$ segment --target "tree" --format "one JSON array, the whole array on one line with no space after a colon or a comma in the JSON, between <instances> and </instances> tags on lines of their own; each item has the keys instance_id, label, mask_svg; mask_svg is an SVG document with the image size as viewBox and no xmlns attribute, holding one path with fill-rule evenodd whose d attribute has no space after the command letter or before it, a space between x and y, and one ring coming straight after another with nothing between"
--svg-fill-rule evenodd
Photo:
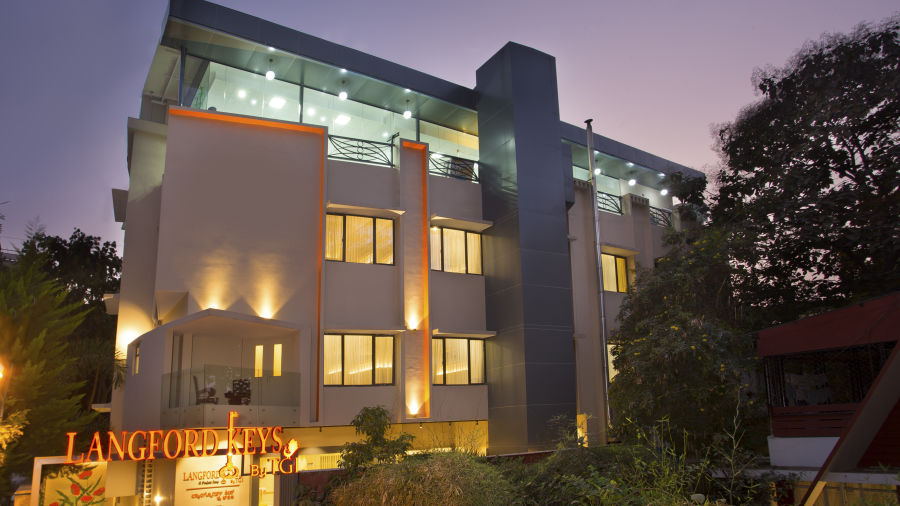
<instances>
[{"instance_id":1,"label":"tree","mask_svg":"<svg viewBox=\"0 0 900 506\"><path fill-rule=\"evenodd\" d=\"M698 443L710 443L714 435L729 427L737 404L752 407L758 403L748 388L755 368L753 342L747 333L748 319L734 298L731 283L733 272L728 256L730 235L723 230L702 228L686 232L673 232L667 237L670 252L660 259L654 270L641 270L620 311L620 327L612 335L615 374L609 392L614 424L621 437L630 437L666 418L677 434L686 429Z\"/></svg>"},{"instance_id":2,"label":"tree","mask_svg":"<svg viewBox=\"0 0 900 506\"><path fill-rule=\"evenodd\" d=\"M410 448L414 436L405 432L393 439L386 437L390 426L390 414L383 406L363 407L350 423L356 428L356 434L365 436L365 440L361 442L353 442L345 444L341 452L341 467L347 469L352 476L366 466L375 463L393 463L401 459Z\"/></svg>"},{"instance_id":3,"label":"tree","mask_svg":"<svg viewBox=\"0 0 900 506\"><path fill-rule=\"evenodd\" d=\"M18 426L22 434L7 444L3 456L4 464L0 469L0 496L10 496L12 475L30 476L33 457L41 455L61 455L65 450L67 432L80 430L94 419L95 413L81 411L79 390L83 384L64 380L73 361L68 349L68 338L82 322L86 314L82 304L67 302L67 291L35 266L20 262L0 273L0 353L5 363L8 392L4 407L4 419L9 418L13 427Z\"/></svg>"},{"instance_id":4,"label":"tree","mask_svg":"<svg viewBox=\"0 0 900 506\"><path fill-rule=\"evenodd\" d=\"M75 361L67 377L74 381L83 381L83 410L90 410L92 404L109 401L113 385L122 380L124 374L122 357L115 357L116 317L106 313L103 298L104 294L118 292L122 261L116 254L115 242L101 242L99 237L87 235L76 228L68 240L57 236L49 236L38 228L22 245L19 262L33 264L66 287L68 303L81 304L88 310L83 322L70 336L70 351Z\"/></svg>"},{"instance_id":5,"label":"tree","mask_svg":"<svg viewBox=\"0 0 900 506\"><path fill-rule=\"evenodd\" d=\"M848 300L865 298L900 289L900 140L900 16L892 17L877 27L862 25L849 35L831 35L807 44L784 69L757 70L753 79L763 98L743 111L735 121L718 129L718 141L724 165L718 176L720 186L711 212L713 223L728 228L737 240L729 253L741 269L735 272L734 286L741 300L761 310L768 324L793 320L813 308L846 305Z\"/></svg>"}]
</instances>

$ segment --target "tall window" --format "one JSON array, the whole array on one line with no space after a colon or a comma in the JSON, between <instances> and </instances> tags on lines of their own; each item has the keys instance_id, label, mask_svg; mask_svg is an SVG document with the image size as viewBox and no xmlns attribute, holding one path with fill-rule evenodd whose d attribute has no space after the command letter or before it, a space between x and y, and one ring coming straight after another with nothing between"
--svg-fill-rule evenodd
<instances>
[{"instance_id":1,"label":"tall window","mask_svg":"<svg viewBox=\"0 0 900 506\"><path fill-rule=\"evenodd\" d=\"M485 382L484 346L484 340L480 339L454 338L432 338L432 380L434 384L443 385L454 385L481 384Z\"/></svg>"},{"instance_id":2,"label":"tall window","mask_svg":"<svg viewBox=\"0 0 900 506\"><path fill-rule=\"evenodd\" d=\"M601 254L601 260L603 276L603 287L605 291L626 293L628 288L627 283L627 262L625 257L608 254Z\"/></svg>"},{"instance_id":3,"label":"tall window","mask_svg":"<svg viewBox=\"0 0 900 506\"><path fill-rule=\"evenodd\" d=\"M394 264L394 236L393 221L389 219L350 215L328 214L326 218L326 259L331 260L358 263Z\"/></svg>"},{"instance_id":4,"label":"tall window","mask_svg":"<svg viewBox=\"0 0 900 506\"><path fill-rule=\"evenodd\" d=\"M477 274L482 274L481 234L443 227L432 227L430 234L431 256L431 269L440 270L447 272Z\"/></svg>"},{"instance_id":5,"label":"tall window","mask_svg":"<svg viewBox=\"0 0 900 506\"><path fill-rule=\"evenodd\" d=\"M133 375L137 375L139 373L140 359L140 349L141 343L137 342L135 345L134 357L133 370Z\"/></svg>"},{"instance_id":6,"label":"tall window","mask_svg":"<svg viewBox=\"0 0 900 506\"><path fill-rule=\"evenodd\" d=\"M335 334L325 334L324 339L324 347L325 385L382 385L393 384L394 336Z\"/></svg>"}]
</instances>

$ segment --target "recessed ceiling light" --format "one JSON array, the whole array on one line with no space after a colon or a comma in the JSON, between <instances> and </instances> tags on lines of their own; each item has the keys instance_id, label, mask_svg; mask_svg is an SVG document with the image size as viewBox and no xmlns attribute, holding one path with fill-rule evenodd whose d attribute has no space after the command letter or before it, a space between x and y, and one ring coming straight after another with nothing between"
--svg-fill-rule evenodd
<instances>
[{"instance_id":1,"label":"recessed ceiling light","mask_svg":"<svg viewBox=\"0 0 900 506\"><path fill-rule=\"evenodd\" d=\"M403 114L403 117L406 119L410 119L412 116L412 114L410 110L405 110Z\"/></svg>"},{"instance_id":2,"label":"recessed ceiling light","mask_svg":"<svg viewBox=\"0 0 900 506\"><path fill-rule=\"evenodd\" d=\"M275 75L274 71L270 70L265 73L265 78L268 80L274 80L275 76Z\"/></svg>"},{"instance_id":3,"label":"recessed ceiling light","mask_svg":"<svg viewBox=\"0 0 900 506\"><path fill-rule=\"evenodd\" d=\"M635 179L632 179L628 180L628 185L630 186L634 186L636 184L636 180Z\"/></svg>"},{"instance_id":4,"label":"recessed ceiling light","mask_svg":"<svg viewBox=\"0 0 900 506\"><path fill-rule=\"evenodd\" d=\"M341 100L346 100L348 95L346 91L340 91L338 95L338 98Z\"/></svg>"},{"instance_id":5,"label":"recessed ceiling light","mask_svg":"<svg viewBox=\"0 0 900 506\"><path fill-rule=\"evenodd\" d=\"M600 175L602 171L600 170L602 169L597 168L594 170L594 174L596 175Z\"/></svg>"},{"instance_id":6,"label":"recessed ceiling light","mask_svg":"<svg viewBox=\"0 0 900 506\"><path fill-rule=\"evenodd\" d=\"M659 172L658 175L660 177L665 177L666 175L665 173L661 172Z\"/></svg>"},{"instance_id":7,"label":"recessed ceiling light","mask_svg":"<svg viewBox=\"0 0 900 506\"><path fill-rule=\"evenodd\" d=\"M412 91L408 88L407 88L405 89L404 90L405 93L409 93Z\"/></svg>"},{"instance_id":8,"label":"recessed ceiling light","mask_svg":"<svg viewBox=\"0 0 900 506\"><path fill-rule=\"evenodd\" d=\"M269 101L269 106L275 109L280 109L284 106L286 102L285 99L279 96L273 96Z\"/></svg>"},{"instance_id":9,"label":"recessed ceiling light","mask_svg":"<svg viewBox=\"0 0 900 506\"><path fill-rule=\"evenodd\" d=\"M660 192L661 195L666 196L668 194L668 190L664 188Z\"/></svg>"},{"instance_id":10,"label":"recessed ceiling light","mask_svg":"<svg viewBox=\"0 0 900 506\"><path fill-rule=\"evenodd\" d=\"M247 94L245 89L239 89L237 93L238 97L242 99L246 97Z\"/></svg>"},{"instance_id":11,"label":"recessed ceiling light","mask_svg":"<svg viewBox=\"0 0 900 506\"><path fill-rule=\"evenodd\" d=\"M271 46L269 46L268 49L268 51L273 52L271 51L275 51L275 48Z\"/></svg>"},{"instance_id":12,"label":"recessed ceiling light","mask_svg":"<svg viewBox=\"0 0 900 506\"><path fill-rule=\"evenodd\" d=\"M349 115L339 114L335 119L335 123L339 125L345 125L349 123L351 119Z\"/></svg>"},{"instance_id":13,"label":"recessed ceiling light","mask_svg":"<svg viewBox=\"0 0 900 506\"><path fill-rule=\"evenodd\" d=\"M631 162L626 162L626 164L628 167L632 167L635 165Z\"/></svg>"},{"instance_id":14,"label":"recessed ceiling light","mask_svg":"<svg viewBox=\"0 0 900 506\"><path fill-rule=\"evenodd\" d=\"M343 68L341 68L339 72L343 74L347 72L347 69Z\"/></svg>"}]
</instances>

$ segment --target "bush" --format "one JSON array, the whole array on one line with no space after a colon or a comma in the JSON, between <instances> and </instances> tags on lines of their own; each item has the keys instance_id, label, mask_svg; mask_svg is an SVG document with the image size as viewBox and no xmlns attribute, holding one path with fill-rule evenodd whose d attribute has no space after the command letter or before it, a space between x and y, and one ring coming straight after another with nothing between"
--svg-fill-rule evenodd
<instances>
[{"instance_id":1,"label":"bush","mask_svg":"<svg viewBox=\"0 0 900 506\"><path fill-rule=\"evenodd\" d=\"M411 456L398 464L382 464L367 468L359 477L335 489L331 495L331 500L338 505L430 505L434 504L449 505L505 505L513 502L512 487L497 468L474 457L455 452Z\"/></svg>"}]
</instances>

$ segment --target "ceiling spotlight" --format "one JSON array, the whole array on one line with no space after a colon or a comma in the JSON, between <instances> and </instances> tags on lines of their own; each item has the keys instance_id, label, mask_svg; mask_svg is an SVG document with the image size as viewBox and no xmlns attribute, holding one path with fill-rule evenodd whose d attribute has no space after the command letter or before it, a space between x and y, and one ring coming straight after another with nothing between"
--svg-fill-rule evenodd
<instances>
[{"instance_id":1,"label":"ceiling spotlight","mask_svg":"<svg viewBox=\"0 0 900 506\"><path fill-rule=\"evenodd\" d=\"M269 106L275 109L280 109L285 105L286 101L285 99L279 96L273 96L269 101Z\"/></svg>"},{"instance_id":2,"label":"ceiling spotlight","mask_svg":"<svg viewBox=\"0 0 900 506\"><path fill-rule=\"evenodd\" d=\"M271 46L269 46L268 49L268 51L272 52L275 51L275 48Z\"/></svg>"},{"instance_id":3,"label":"ceiling spotlight","mask_svg":"<svg viewBox=\"0 0 900 506\"><path fill-rule=\"evenodd\" d=\"M338 95L338 98L343 101L344 100L346 100L348 95L346 91L340 91Z\"/></svg>"},{"instance_id":4,"label":"ceiling spotlight","mask_svg":"<svg viewBox=\"0 0 900 506\"><path fill-rule=\"evenodd\" d=\"M634 179L629 179L628 181L628 185L630 186L634 186L636 184L636 180Z\"/></svg>"},{"instance_id":5,"label":"ceiling spotlight","mask_svg":"<svg viewBox=\"0 0 900 506\"><path fill-rule=\"evenodd\" d=\"M237 96L242 99L245 98L246 98L247 92L246 94L246 90L242 89L239 89L237 93Z\"/></svg>"},{"instance_id":6,"label":"ceiling spotlight","mask_svg":"<svg viewBox=\"0 0 900 506\"><path fill-rule=\"evenodd\" d=\"M594 170L594 174L596 175L600 175L602 171L600 170L602 169L597 168Z\"/></svg>"},{"instance_id":7,"label":"ceiling spotlight","mask_svg":"<svg viewBox=\"0 0 900 506\"><path fill-rule=\"evenodd\" d=\"M335 123L339 125L345 125L349 123L351 119L350 116L343 114L339 114L335 119Z\"/></svg>"},{"instance_id":8,"label":"ceiling spotlight","mask_svg":"<svg viewBox=\"0 0 900 506\"><path fill-rule=\"evenodd\" d=\"M662 196L666 196L668 194L668 190L664 188L660 191L660 193Z\"/></svg>"},{"instance_id":9,"label":"ceiling spotlight","mask_svg":"<svg viewBox=\"0 0 900 506\"><path fill-rule=\"evenodd\" d=\"M274 71L270 70L266 72L265 75L266 80L270 80L268 81L274 80L275 76L275 75Z\"/></svg>"},{"instance_id":10,"label":"ceiling spotlight","mask_svg":"<svg viewBox=\"0 0 900 506\"><path fill-rule=\"evenodd\" d=\"M343 68L341 68L340 71L341 74L345 74L347 71L347 69Z\"/></svg>"},{"instance_id":11,"label":"ceiling spotlight","mask_svg":"<svg viewBox=\"0 0 900 506\"><path fill-rule=\"evenodd\" d=\"M408 88L406 88L405 90L404 88L404 93L409 93L412 91Z\"/></svg>"},{"instance_id":12,"label":"ceiling spotlight","mask_svg":"<svg viewBox=\"0 0 900 506\"><path fill-rule=\"evenodd\" d=\"M631 162L626 162L626 164L628 167L632 167L635 165Z\"/></svg>"},{"instance_id":13,"label":"ceiling spotlight","mask_svg":"<svg viewBox=\"0 0 900 506\"><path fill-rule=\"evenodd\" d=\"M412 112L409 110L405 110L403 114L403 117L406 119L410 119L412 116Z\"/></svg>"},{"instance_id":14,"label":"ceiling spotlight","mask_svg":"<svg viewBox=\"0 0 900 506\"><path fill-rule=\"evenodd\" d=\"M661 172L659 172L658 175L660 177L664 177L666 176L665 173Z\"/></svg>"}]
</instances>

